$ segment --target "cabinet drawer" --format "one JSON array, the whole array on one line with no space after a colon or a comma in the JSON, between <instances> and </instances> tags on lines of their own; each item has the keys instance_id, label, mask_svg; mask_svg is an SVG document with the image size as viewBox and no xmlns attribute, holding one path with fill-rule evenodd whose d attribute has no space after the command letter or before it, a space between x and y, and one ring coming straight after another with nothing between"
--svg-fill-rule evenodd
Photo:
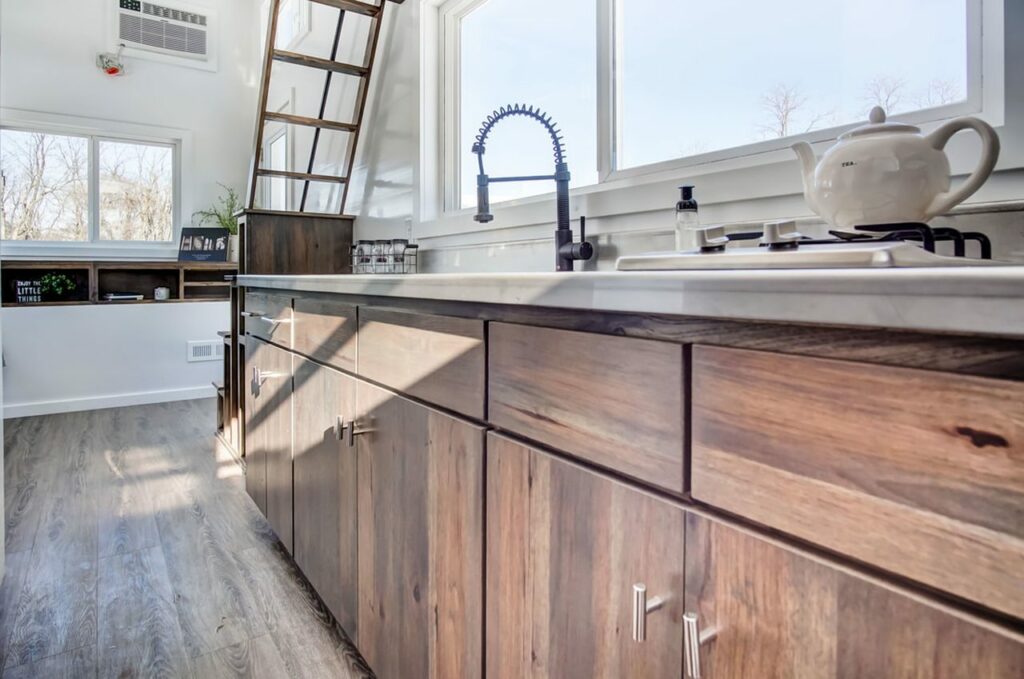
<instances>
[{"instance_id":1,"label":"cabinet drawer","mask_svg":"<svg viewBox=\"0 0 1024 679\"><path fill-rule=\"evenodd\" d=\"M489 419L497 426L678 494L684 492L684 360L682 346L665 342L498 323L491 323L489 334Z\"/></svg>"},{"instance_id":2,"label":"cabinet drawer","mask_svg":"<svg viewBox=\"0 0 1024 679\"><path fill-rule=\"evenodd\" d=\"M482 321L363 307L359 311L358 374L400 391L429 402L478 419L483 419L485 400L485 352L484 325Z\"/></svg>"},{"instance_id":3,"label":"cabinet drawer","mask_svg":"<svg viewBox=\"0 0 1024 679\"><path fill-rule=\"evenodd\" d=\"M281 295L252 292L246 292L245 299L245 310L243 311L244 329L246 333L277 344L287 348L291 348L292 317L291 304L291 298Z\"/></svg>"},{"instance_id":4,"label":"cabinet drawer","mask_svg":"<svg viewBox=\"0 0 1024 679\"><path fill-rule=\"evenodd\" d=\"M294 302L293 321L293 338L295 351L332 366L352 372L356 371L357 321L357 309L355 305L329 300L296 298Z\"/></svg>"},{"instance_id":5,"label":"cabinet drawer","mask_svg":"<svg viewBox=\"0 0 1024 679\"><path fill-rule=\"evenodd\" d=\"M832 360L709 347L693 348L693 432L692 495L697 499L1002 612L1024 618L1024 590L1020 579L1024 564L1024 383Z\"/></svg>"}]
</instances>

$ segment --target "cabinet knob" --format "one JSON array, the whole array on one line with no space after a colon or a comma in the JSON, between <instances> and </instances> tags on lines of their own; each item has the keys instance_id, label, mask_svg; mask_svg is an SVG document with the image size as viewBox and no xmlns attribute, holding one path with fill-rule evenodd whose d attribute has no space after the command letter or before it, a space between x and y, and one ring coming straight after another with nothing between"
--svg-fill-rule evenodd
<instances>
[{"instance_id":1,"label":"cabinet knob","mask_svg":"<svg viewBox=\"0 0 1024 679\"><path fill-rule=\"evenodd\" d=\"M633 587L633 616L632 633L634 641L639 643L646 641L647 631L647 615L663 607L666 602L666 598L658 596L647 600L647 589L645 583L635 583Z\"/></svg>"},{"instance_id":2,"label":"cabinet knob","mask_svg":"<svg viewBox=\"0 0 1024 679\"><path fill-rule=\"evenodd\" d=\"M700 631L698 614L690 612L683 615L684 630L685 675L686 679L702 679L701 646L711 641L717 636L718 630L714 628Z\"/></svg>"}]
</instances>

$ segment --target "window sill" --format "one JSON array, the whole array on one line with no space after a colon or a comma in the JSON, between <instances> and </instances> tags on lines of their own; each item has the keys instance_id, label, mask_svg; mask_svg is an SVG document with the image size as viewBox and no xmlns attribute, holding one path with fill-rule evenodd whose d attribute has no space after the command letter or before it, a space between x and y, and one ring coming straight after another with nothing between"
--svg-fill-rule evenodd
<instances>
[{"instance_id":1,"label":"window sill","mask_svg":"<svg viewBox=\"0 0 1024 679\"><path fill-rule=\"evenodd\" d=\"M150 243L69 243L14 241L1 241L0 246L0 256L5 259L46 260L54 259L67 260L119 260L123 261L146 260L161 260L176 261L178 257L178 250L173 242Z\"/></svg>"}]
</instances>

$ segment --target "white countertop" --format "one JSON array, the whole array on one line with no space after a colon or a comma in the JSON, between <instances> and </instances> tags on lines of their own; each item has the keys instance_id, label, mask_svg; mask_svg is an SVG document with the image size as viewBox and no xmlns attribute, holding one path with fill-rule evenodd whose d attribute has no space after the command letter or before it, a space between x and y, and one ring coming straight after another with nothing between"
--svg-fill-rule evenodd
<instances>
[{"instance_id":1,"label":"white countertop","mask_svg":"<svg viewBox=\"0 0 1024 679\"><path fill-rule=\"evenodd\" d=\"M768 321L808 323L1024 337L1024 266L988 267L798 270L744 270L621 272L283 276L239 276L239 285L281 290L565 308L600 311L648 313Z\"/></svg>"}]
</instances>

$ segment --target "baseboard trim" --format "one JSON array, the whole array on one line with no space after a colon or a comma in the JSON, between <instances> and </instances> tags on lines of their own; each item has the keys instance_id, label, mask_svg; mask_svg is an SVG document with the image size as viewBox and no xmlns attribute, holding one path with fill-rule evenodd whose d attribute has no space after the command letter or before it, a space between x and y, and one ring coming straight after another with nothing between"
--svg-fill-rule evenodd
<instances>
[{"instance_id":1,"label":"baseboard trim","mask_svg":"<svg viewBox=\"0 0 1024 679\"><path fill-rule=\"evenodd\" d=\"M3 419L32 416L150 404L213 397L217 394L211 384L205 386L166 390L107 395L74 399L4 404L3 411Z\"/></svg>"}]
</instances>

